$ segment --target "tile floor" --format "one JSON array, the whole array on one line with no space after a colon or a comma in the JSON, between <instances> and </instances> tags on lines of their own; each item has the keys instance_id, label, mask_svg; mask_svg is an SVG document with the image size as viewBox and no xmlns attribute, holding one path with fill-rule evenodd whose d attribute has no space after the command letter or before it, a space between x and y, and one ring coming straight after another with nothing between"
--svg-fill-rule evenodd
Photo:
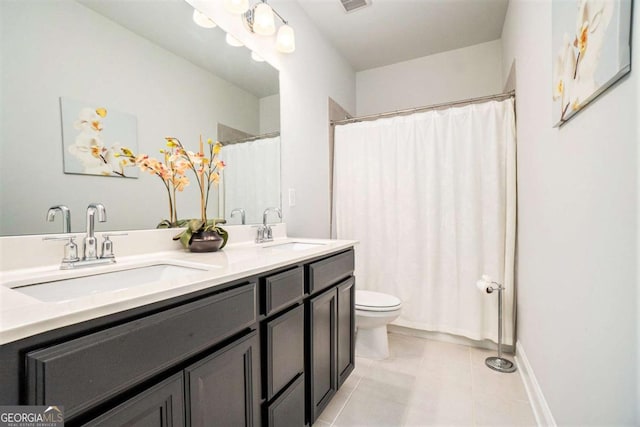
<instances>
[{"instance_id":1,"label":"tile floor","mask_svg":"<svg viewBox=\"0 0 640 427\"><path fill-rule=\"evenodd\" d=\"M314 427L334 427L382 426L389 427L412 426L536 426L535 420L519 373L505 374L496 372L484 366L484 359L496 352L466 346L394 334L390 334L390 358L383 361L374 361L357 357L355 370L320 416Z\"/></svg>"}]
</instances>

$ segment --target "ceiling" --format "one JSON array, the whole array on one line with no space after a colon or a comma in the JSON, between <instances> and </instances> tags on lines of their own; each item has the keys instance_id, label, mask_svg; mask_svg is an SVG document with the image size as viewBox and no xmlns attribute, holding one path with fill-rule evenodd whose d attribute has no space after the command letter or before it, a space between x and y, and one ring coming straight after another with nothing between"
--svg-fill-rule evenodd
<instances>
[{"instance_id":1,"label":"ceiling","mask_svg":"<svg viewBox=\"0 0 640 427\"><path fill-rule=\"evenodd\" d=\"M494 40L500 38L509 0L371 0L368 6L346 14L339 0L297 0L310 19L324 36L342 55L351 64L355 71L361 71Z\"/></svg>"}]
</instances>

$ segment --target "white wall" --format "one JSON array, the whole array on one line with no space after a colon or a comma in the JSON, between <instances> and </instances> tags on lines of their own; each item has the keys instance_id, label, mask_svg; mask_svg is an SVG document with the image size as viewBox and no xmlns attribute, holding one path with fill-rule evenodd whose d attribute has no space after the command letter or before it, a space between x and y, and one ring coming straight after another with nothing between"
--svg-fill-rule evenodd
<instances>
[{"instance_id":1,"label":"white wall","mask_svg":"<svg viewBox=\"0 0 640 427\"><path fill-rule=\"evenodd\" d=\"M496 40L480 44L360 72L356 74L357 115L364 115L428 105L495 94L502 92L501 64L502 50L501 40Z\"/></svg>"},{"instance_id":2,"label":"white wall","mask_svg":"<svg viewBox=\"0 0 640 427\"><path fill-rule=\"evenodd\" d=\"M515 57L516 69L518 156L518 340L524 349L547 402L558 425L636 425L640 422L638 392L638 283L637 279L638 197L638 74L640 70L639 10L634 11L633 73L558 130L552 127L552 56L559 50L551 44L551 1L511 0L503 31L503 74L505 79Z\"/></svg>"},{"instance_id":3,"label":"white wall","mask_svg":"<svg viewBox=\"0 0 640 427\"><path fill-rule=\"evenodd\" d=\"M217 121L252 132L259 132L259 103L256 97L164 50L74 1L44 1L16 2L0 1L2 16L0 44L3 61L1 87L2 112L0 186L0 234L60 232L62 227L58 218L54 224L45 221L47 209L54 204L66 204L72 209L73 231L83 230L86 206L92 202L103 202L107 209L109 221L99 229L122 229L153 228L164 218L168 218L167 195L162 182L156 177L142 172L139 179L111 178L63 174L63 169L59 97L64 96L137 116L138 151L156 156L165 143L164 136L177 136L188 146L196 148L199 135L215 137ZM183 194L179 194L178 213L182 218L199 215L199 200L194 184Z\"/></svg>"},{"instance_id":4,"label":"white wall","mask_svg":"<svg viewBox=\"0 0 640 427\"><path fill-rule=\"evenodd\" d=\"M280 130L280 94L264 97L259 99L260 127L259 133L264 134L276 132Z\"/></svg>"},{"instance_id":5,"label":"white wall","mask_svg":"<svg viewBox=\"0 0 640 427\"><path fill-rule=\"evenodd\" d=\"M355 73L351 67L323 38L295 0L276 0L268 2L287 19L296 32L296 51L291 54L276 53L274 46L274 37L258 37L248 33L239 17L231 15L224 10L221 3L204 0L186 0L213 18L221 28L231 32L248 47L256 51L280 71L282 162L283 211L289 234L293 236L330 237L328 97L332 98L351 111L355 111ZM296 189L296 206L288 207L286 194L289 189Z\"/></svg>"}]
</instances>

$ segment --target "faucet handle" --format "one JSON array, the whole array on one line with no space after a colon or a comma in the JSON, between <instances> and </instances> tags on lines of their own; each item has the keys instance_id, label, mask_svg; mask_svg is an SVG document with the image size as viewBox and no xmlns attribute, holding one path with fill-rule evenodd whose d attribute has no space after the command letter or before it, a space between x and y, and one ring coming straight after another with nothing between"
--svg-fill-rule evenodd
<instances>
[{"instance_id":1,"label":"faucet handle","mask_svg":"<svg viewBox=\"0 0 640 427\"><path fill-rule=\"evenodd\" d=\"M113 259L115 258L113 251L113 243L110 239L110 237L125 236L129 234L124 232L120 233L106 233L102 234L103 239L100 258L104 258Z\"/></svg>"},{"instance_id":2,"label":"faucet handle","mask_svg":"<svg viewBox=\"0 0 640 427\"><path fill-rule=\"evenodd\" d=\"M262 225L259 225L255 226L255 225L252 227L257 227L257 232L256 236L255 243L263 243L265 238L265 235L266 227Z\"/></svg>"},{"instance_id":3,"label":"faucet handle","mask_svg":"<svg viewBox=\"0 0 640 427\"><path fill-rule=\"evenodd\" d=\"M68 242L64 247L64 256L62 262L65 263L71 263L79 261L77 245L74 240L77 236L75 235L68 235L64 236L47 236L42 239L45 240L54 240L58 241L63 240Z\"/></svg>"}]
</instances>

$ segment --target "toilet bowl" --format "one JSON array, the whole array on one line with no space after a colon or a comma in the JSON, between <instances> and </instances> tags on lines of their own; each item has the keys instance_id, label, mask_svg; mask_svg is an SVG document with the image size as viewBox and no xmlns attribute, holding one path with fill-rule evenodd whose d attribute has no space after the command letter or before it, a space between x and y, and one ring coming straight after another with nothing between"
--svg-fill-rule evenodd
<instances>
[{"instance_id":1,"label":"toilet bowl","mask_svg":"<svg viewBox=\"0 0 640 427\"><path fill-rule=\"evenodd\" d=\"M387 332L387 324L396 319L401 314L401 301L394 296L382 293L362 290L356 290L355 297L355 308L357 335L356 336L356 356L374 359L386 359L389 355Z\"/></svg>"}]
</instances>

